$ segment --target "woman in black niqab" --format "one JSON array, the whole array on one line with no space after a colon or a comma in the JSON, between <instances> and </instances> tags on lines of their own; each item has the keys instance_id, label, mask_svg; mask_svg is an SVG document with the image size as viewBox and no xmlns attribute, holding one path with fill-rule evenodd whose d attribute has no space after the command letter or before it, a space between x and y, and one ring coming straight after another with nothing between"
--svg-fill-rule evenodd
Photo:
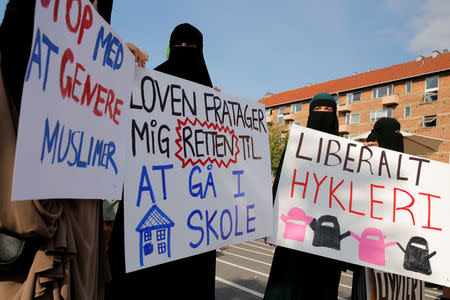
<instances>
[{"instance_id":1,"label":"woman in black niqab","mask_svg":"<svg viewBox=\"0 0 450 300\"><path fill-rule=\"evenodd\" d=\"M396 151L400 152L404 152L404 148L403 137L400 131L400 123L394 118L383 117L377 120L371 132L367 138L365 142L377 142L379 147Z\"/></svg>"},{"instance_id":2,"label":"woman in black niqab","mask_svg":"<svg viewBox=\"0 0 450 300\"><path fill-rule=\"evenodd\" d=\"M127 274L125 272L123 229L124 231L123 200L119 205L108 253L113 279L107 288L105 300L120 299L215 299L216 250L211 251ZM160 65L155 70L211 87L212 85L202 54L203 42L202 34L196 28L189 24L181 24L176 27L172 33L170 40L170 52L169 59Z\"/></svg>"},{"instance_id":3,"label":"woman in black niqab","mask_svg":"<svg viewBox=\"0 0 450 300\"><path fill-rule=\"evenodd\" d=\"M310 104L309 109L309 114L307 123L307 127L313 129L317 130L334 135L338 135L339 129L339 125L337 117L336 112L337 107L336 102L330 94L326 93L320 93L314 97ZM328 107L332 109L332 111L322 111L316 109L320 107Z\"/></svg>"},{"instance_id":4,"label":"woman in black niqab","mask_svg":"<svg viewBox=\"0 0 450 300\"><path fill-rule=\"evenodd\" d=\"M264 297L265 300L278 299L318 299L322 300L337 299L341 270L347 267L347 265L338 261L324 257L279 246L275 250L271 269ZM338 135L339 125L336 113L336 101L329 93L320 93L312 98L310 105L307 127L334 135ZM277 171L273 187L273 196L275 200L278 185L285 154L286 147L284 152Z\"/></svg>"},{"instance_id":5,"label":"woman in black niqab","mask_svg":"<svg viewBox=\"0 0 450 300\"><path fill-rule=\"evenodd\" d=\"M371 132L368 136L365 143L366 146L370 146L374 145L383 148L404 153L403 135L399 132L401 127L400 123L394 118L383 117L376 121ZM352 279L352 291L351 300L367 300L366 283L367 282L365 267L361 266L355 266ZM395 274L389 274L390 278L395 278L396 282L403 280L401 275Z\"/></svg>"},{"instance_id":6,"label":"woman in black niqab","mask_svg":"<svg viewBox=\"0 0 450 300\"><path fill-rule=\"evenodd\" d=\"M212 88L212 83L203 56L203 37L200 31L190 24L185 23L177 26L173 31L170 38L170 42L169 46L170 52L168 60L155 68L155 70L201 84Z\"/></svg>"}]
</instances>

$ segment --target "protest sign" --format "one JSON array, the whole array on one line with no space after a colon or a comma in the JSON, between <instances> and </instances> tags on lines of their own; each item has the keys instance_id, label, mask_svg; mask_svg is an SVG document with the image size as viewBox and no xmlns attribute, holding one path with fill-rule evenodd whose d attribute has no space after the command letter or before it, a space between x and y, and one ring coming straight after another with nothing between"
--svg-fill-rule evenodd
<instances>
[{"instance_id":1,"label":"protest sign","mask_svg":"<svg viewBox=\"0 0 450 300\"><path fill-rule=\"evenodd\" d=\"M449 228L448 213L450 209L450 176L449 165L442 163L377 147L365 147L360 143L299 126L292 126L290 134L275 202L274 215L274 236L270 241L282 246L331 258L431 282L449 285L450 269L448 232Z\"/></svg>"},{"instance_id":2,"label":"protest sign","mask_svg":"<svg viewBox=\"0 0 450 300\"><path fill-rule=\"evenodd\" d=\"M418 300L425 300L425 286L424 281L395 274L383 272L377 270L366 268L367 288L368 294L367 299L386 300L390 299L407 300L413 299ZM371 298L372 294L374 298Z\"/></svg>"},{"instance_id":3,"label":"protest sign","mask_svg":"<svg viewBox=\"0 0 450 300\"><path fill-rule=\"evenodd\" d=\"M263 105L218 92L204 86L155 71L138 69L134 84L128 132L131 152L125 183L125 241L126 271L129 272L201 253L225 246L267 236L272 229L272 208L270 162L267 129Z\"/></svg>"},{"instance_id":4,"label":"protest sign","mask_svg":"<svg viewBox=\"0 0 450 300\"><path fill-rule=\"evenodd\" d=\"M51 198L99 198L120 199L123 179L125 135L122 131L127 127L122 125L124 117L124 109L129 106L130 88L134 70L134 58L118 35L98 14L89 1L83 0L62 0L58 1L36 1L33 37L30 56L24 83L15 161L12 200L21 200Z\"/></svg>"}]
</instances>

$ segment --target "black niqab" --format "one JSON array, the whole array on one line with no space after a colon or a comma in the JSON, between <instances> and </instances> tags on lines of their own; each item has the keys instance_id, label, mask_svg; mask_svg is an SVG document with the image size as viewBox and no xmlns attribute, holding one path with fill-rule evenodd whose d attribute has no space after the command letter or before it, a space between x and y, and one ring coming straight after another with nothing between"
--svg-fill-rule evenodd
<instances>
[{"instance_id":1,"label":"black niqab","mask_svg":"<svg viewBox=\"0 0 450 300\"><path fill-rule=\"evenodd\" d=\"M381 118L375 123L373 128L366 140L368 142L377 141L380 147L400 152L404 152L403 135L397 131L401 130L400 129L400 124L397 120L393 118Z\"/></svg>"},{"instance_id":2,"label":"black niqab","mask_svg":"<svg viewBox=\"0 0 450 300\"><path fill-rule=\"evenodd\" d=\"M339 125L336 113L336 102L332 100L326 99L318 99L314 100L310 103L308 120L307 123L307 127L313 129L317 130L334 135L338 135L339 129ZM318 106L327 106L332 108L333 110L332 112L318 111L314 111L314 108Z\"/></svg>"},{"instance_id":3,"label":"black niqab","mask_svg":"<svg viewBox=\"0 0 450 300\"><path fill-rule=\"evenodd\" d=\"M210 87L212 87L212 83L204 60L203 51L203 37L200 31L190 24L185 23L177 26L172 32L170 40L170 52L169 59L157 67L156 66L155 70L191 81ZM175 44L184 43L196 45L196 47L175 47Z\"/></svg>"}]
</instances>

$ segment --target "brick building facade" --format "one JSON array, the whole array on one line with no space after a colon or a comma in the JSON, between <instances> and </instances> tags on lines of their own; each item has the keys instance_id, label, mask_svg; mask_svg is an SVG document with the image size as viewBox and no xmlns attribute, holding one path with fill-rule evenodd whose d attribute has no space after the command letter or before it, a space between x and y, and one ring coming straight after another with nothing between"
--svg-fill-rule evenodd
<instances>
[{"instance_id":1,"label":"brick building facade","mask_svg":"<svg viewBox=\"0 0 450 300\"><path fill-rule=\"evenodd\" d=\"M450 54L445 49L443 54L434 51L432 56L424 58L420 56L415 60L410 62L334 80L268 96L258 100L266 106L267 122L271 121L289 126L294 122L306 127L309 107L309 102L314 95L320 92L326 92L332 94L338 102L339 135L349 138L370 131L378 118L386 116L395 118L401 123L401 130L446 140L439 146L438 152L431 152L422 156L449 164L450 154Z\"/></svg>"}]
</instances>

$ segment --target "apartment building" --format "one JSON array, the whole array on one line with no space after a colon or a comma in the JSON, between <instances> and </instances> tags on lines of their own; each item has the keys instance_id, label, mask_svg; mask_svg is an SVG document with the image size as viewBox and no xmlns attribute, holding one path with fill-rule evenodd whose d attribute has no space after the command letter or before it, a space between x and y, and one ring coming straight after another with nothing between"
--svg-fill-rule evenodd
<instances>
[{"instance_id":1,"label":"apartment building","mask_svg":"<svg viewBox=\"0 0 450 300\"><path fill-rule=\"evenodd\" d=\"M435 50L430 57L419 56L413 61L346 77L300 88L276 94L270 94L258 101L266 106L267 121L285 124L287 129L293 122L306 127L310 99L319 92L326 92L331 94L338 100L339 134L344 137L353 137L371 130L375 121L382 117L394 117L401 123L401 130L446 140L439 147L438 152L431 152L422 156L435 160L448 163L450 159L450 54L445 48L442 52Z\"/></svg>"}]
</instances>

